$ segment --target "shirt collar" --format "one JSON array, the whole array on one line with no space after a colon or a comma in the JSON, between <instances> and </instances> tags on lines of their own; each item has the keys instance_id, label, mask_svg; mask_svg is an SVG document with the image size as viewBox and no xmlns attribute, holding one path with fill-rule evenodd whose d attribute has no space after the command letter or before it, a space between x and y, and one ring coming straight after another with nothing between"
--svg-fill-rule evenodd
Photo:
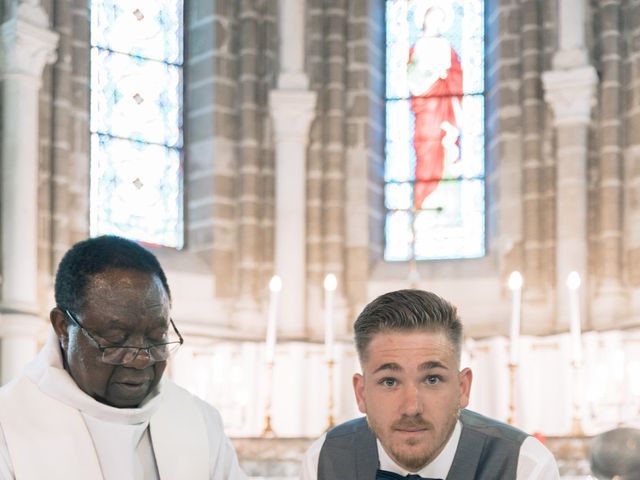
<instances>
[{"instance_id":1,"label":"shirt collar","mask_svg":"<svg viewBox=\"0 0 640 480\"><path fill-rule=\"evenodd\" d=\"M417 474L424 477L439 478L446 478L452 465L461 434L462 427L460 421L458 420L450 437L442 451L427 465L418 471L414 472L403 469L393 461L381 445L380 440L377 440L378 455L380 462L380 469L392 472L404 476L411 474Z\"/></svg>"}]
</instances>

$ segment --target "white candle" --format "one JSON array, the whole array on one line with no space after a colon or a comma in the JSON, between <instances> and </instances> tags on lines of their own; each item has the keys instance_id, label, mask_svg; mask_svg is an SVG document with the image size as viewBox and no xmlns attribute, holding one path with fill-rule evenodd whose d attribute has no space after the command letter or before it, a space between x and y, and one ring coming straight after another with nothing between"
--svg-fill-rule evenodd
<instances>
[{"instance_id":1,"label":"white candle","mask_svg":"<svg viewBox=\"0 0 640 480\"><path fill-rule=\"evenodd\" d=\"M278 299L282 286L281 278L277 275L274 275L269 282L270 298L268 313L268 318L266 338L266 352L265 357L267 363L273 363L277 332L277 321Z\"/></svg>"},{"instance_id":2,"label":"white candle","mask_svg":"<svg viewBox=\"0 0 640 480\"><path fill-rule=\"evenodd\" d=\"M521 325L521 296L523 280L522 276L518 271L514 271L509 275L508 286L512 293L512 305L510 329L510 339L509 360L510 364L516 365L518 361L520 329Z\"/></svg>"},{"instance_id":3,"label":"white candle","mask_svg":"<svg viewBox=\"0 0 640 480\"><path fill-rule=\"evenodd\" d=\"M572 347L572 360L577 366L581 361L582 348L581 341L581 326L579 300L579 290L581 283L580 275L577 272L573 271L567 276L567 286L569 290L570 327L570 332Z\"/></svg>"},{"instance_id":4,"label":"white candle","mask_svg":"<svg viewBox=\"0 0 640 480\"><path fill-rule=\"evenodd\" d=\"M324 288L325 292L324 301L324 316L325 338L325 352L327 361L333 361L334 336L333 313L333 300L334 292L337 286L337 280L335 274L327 274L324 280Z\"/></svg>"}]
</instances>

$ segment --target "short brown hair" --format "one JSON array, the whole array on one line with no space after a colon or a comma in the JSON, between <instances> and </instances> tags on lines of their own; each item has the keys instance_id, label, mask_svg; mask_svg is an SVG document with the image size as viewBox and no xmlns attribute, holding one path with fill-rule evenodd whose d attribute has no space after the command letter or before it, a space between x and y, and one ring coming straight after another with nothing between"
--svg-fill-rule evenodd
<instances>
[{"instance_id":1,"label":"short brown hair","mask_svg":"<svg viewBox=\"0 0 640 480\"><path fill-rule=\"evenodd\" d=\"M463 327L458 316L456 307L444 299L431 292L411 289L406 289L387 293L378 297L367 305L360 314L354 323L355 343L361 361L366 360L366 350L374 335L381 332L400 331L419 331L444 332L450 341L458 358L461 352L462 334Z\"/></svg>"}]
</instances>

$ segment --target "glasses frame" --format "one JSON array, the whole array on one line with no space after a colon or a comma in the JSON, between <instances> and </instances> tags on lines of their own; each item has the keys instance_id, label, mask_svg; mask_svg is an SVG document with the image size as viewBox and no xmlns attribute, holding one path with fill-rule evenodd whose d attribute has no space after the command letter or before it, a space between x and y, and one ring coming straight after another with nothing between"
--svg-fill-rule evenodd
<instances>
[{"instance_id":1,"label":"glasses frame","mask_svg":"<svg viewBox=\"0 0 640 480\"><path fill-rule=\"evenodd\" d=\"M184 339L175 325L172 319L170 318L170 323L179 340L177 341L154 344L144 347L110 344L105 346L98 341L84 325L79 320L76 314L71 310L58 305L57 308L63 312L75 325L79 327L98 348L103 356L108 349L119 348L137 349L134 360L120 364L132 363L131 362L136 360L141 351L146 351L147 357L151 359L150 349L153 348L168 345L178 344L177 349L184 343ZM166 357L168 359L170 355Z\"/></svg>"}]
</instances>

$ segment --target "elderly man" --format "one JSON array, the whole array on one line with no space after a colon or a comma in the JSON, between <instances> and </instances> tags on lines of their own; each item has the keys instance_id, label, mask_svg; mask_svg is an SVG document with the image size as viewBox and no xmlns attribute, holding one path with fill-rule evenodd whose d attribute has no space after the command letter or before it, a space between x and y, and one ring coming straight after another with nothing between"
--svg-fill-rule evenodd
<instances>
[{"instance_id":1,"label":"elderly man","mask_svg":"<svg viewBox=\"0 0 640 480\"><path fill-rule=\"evenodd\" d=\"M0 389L0 478L21 480L62 479L66 480L187 479L247 479L239 467L234 450L223 431L221 419L216 410L168 380L161 380L170 354L184 342L170 315L170 290L163 270L155 257L136 243L115 236L103 236L78 243L69 250L60 263L55 282L56 307L49 313L53 331L43 349L20 377Z\"/></svg>"},{"instance_id":2,"label":"elderly man","mask_svg":"<svg viewBox=\"0 0 640 480\"><path fill-rule=\"evenodd\" d=\"M553 457L539 441L519 430L465 409L468 404L472 375L468 368L460 370L460 360L462 329L455 307L435 294L417 290L403 290L382 295L366 306L354 324L356 346L364 373L354 375L353 384L358 407L367 417L349 421L330 430L311 446L304 458L302 480L371 480L413 478L464 480L559 479L559 474Z\"/></svg>"}]
</instances>

